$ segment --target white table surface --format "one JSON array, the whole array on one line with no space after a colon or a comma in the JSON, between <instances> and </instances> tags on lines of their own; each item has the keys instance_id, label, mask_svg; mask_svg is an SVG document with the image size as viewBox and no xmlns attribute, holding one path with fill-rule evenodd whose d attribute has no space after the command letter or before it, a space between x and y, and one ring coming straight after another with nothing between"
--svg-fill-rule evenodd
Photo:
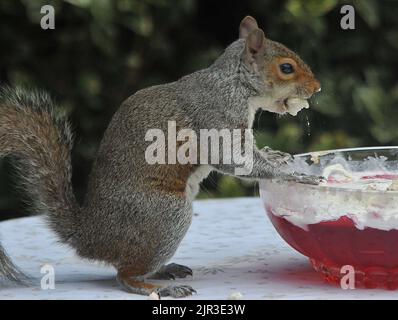
<instances>
[{"instance_id":1,"label":"white table surface","mask_svg":"<svg viewBox=\"0 0 398 320\"><path fill-rule=\"evenodd\" d=\"M237 198L218 200L201 200L194 203L195 216L191 227L172 261L192 267L194 273L193 278L175 280L181 283L188 284L195 288L198 293L189 299L228 299L230 295L239 292L245 299L398 299L398 291L357 289L351 290L344 290L339 287L326 284L310 265L308 259L291 248L280 238L267 218L259 198ZM31 217L0 222L0 233L3 245L18 266L35 279L32 287L0 287L0 299L148 299L148 297L130 294L120 290L115 280L115 270L111 268L83 260L77 257L72 250L58 243L56 237L48 228L41 217ZM53 265L55 272L55 289L42 290L40 284L42 275L40 271L43 264Z\"/></svg>"}]
</instances>

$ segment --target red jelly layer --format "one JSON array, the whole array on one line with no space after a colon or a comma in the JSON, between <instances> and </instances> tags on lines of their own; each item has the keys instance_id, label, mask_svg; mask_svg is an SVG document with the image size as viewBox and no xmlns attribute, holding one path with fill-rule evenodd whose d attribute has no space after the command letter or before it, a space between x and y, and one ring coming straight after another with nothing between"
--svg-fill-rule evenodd
<instances>
[{"instance_id":1,"label":"red jelly layer","mask_svg":"<svg viewBox=\"0 0 398 320\"><path fill-rule=\"evenodd\" d=\"M356 287L364 287L368 288L381 287L392 289L398 289L398 230L385 231L373 228L357 229L351 219L345 216L337 220L317 223L308 225L308 231L296 226L284 218L274 215L271 208L266 209L273 224L283 239L299 252L310 258L311 262L315 269L323 274L324 279L328 282L340 284L340 279L345 275L340 272L342 266L351 265L355 270L355 279Z\"/></svg>"},{"instance_id":2,"label":"red jelly layer","mask_svg":"<svg viewBox=\"0 0 398 320\"><path fill-rule=\"evenodd\" d=\"M365 180L374 179L391 180L398 180L398 175L394 174L377 174L379 175L365 176L361 177L361 179Z\"/></svg>"}]
</instances>

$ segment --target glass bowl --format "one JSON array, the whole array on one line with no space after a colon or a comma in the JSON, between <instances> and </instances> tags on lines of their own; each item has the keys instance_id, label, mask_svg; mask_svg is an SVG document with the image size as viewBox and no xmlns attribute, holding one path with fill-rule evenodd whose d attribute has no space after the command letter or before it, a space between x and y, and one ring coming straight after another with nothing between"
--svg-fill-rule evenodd
<instances>
[{"instance_id":1,"label":"glass bowl","mask_svg":"<svg viewBox=\"0 0 398 320\"><path fill-rule=\"evenodd\" d=\"M306 185L294 182L283 182L263 179L260 183L260 195L268 215L279 234L290 246L309 258L314 269L322 274L324 279L330 283L341 284L349 269L354 275L355 287L398 289L398 190L376 190L370 184L365 188L348 187L337 184ZM361 179L381 179L390 183L398 179L398 147L375 147L333 150L303 154L295 156L295 169L310 174L322 175L324 168L333 165L340 165L351 172L362 177Z\"/></svg>"}]
</instances>

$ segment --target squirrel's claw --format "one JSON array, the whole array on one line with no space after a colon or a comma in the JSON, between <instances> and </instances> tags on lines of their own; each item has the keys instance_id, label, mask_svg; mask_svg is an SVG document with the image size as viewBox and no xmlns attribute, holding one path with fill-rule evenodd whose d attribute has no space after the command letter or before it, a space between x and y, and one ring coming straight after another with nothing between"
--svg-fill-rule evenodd
<instances>
[{"instance_id":1,"label":"squirrel's claw","mask_svg":"<svg viewBox=\"0 0 398 320\"><path fill-rule=\"evenodd\" d=\"M273 179L273 181L290 181L304 184L315 185L319 185L323 180L324 182L325 178L321 176L309 175L296 173L292 173L276 179Z\"/></svg>"},{"instance_id":2,"label":"squirrel's claw","mask_svg":"<svg viewBox=\"0 0 398 320\"><path fill-rule=\"evenodd\" d=\"M164 280L175 280L175 278L184 278L188 276L192 276L193 275L193 271L188 267L181 265L173 263L167 265L165 265L158 271L149 277L149 279Z\"/></svg>"},{"instance_id":3,"label":"squirrel's claw","mask_svg":"<svg viewBox=\"0 0 398 320\"><path fill-rule=\"evenodd\" d=\"M268 147L265 147L260 151L264 153L267 160L271 163L275 164L278 166L285 165L294 160L293 156L291 154L276 150L274 150Z\"/></svg>"},{"instance_id":4,"label":"squirrel's claw","mask_svg":"<svg viewBox=\"0 0 398 320\"><path fill-rule=\"evenodd\" d=\"M173 263L172 263L159 268L161 269L149 277L151 279L164 280L168 280L178 278L184 278L188 276L192 276L193 274L192 270L185 266ZM185 285L170 285L168 286L159 288L155 291L160 297L164 297L168 296L178 298L189 296L196 292L192 287Z\"/></svg>"},{"instance_id":5,"label":"squirrel's claw","mask_svg":"<svg viewBox=\"0 0 398 320\"><path fill-rule=\"evenodd\" d=\"M167 297L167 296L175 298L180 298L189 296L197 292L191 287L187 285L169 285L169 286L158 288L155 292L161 297Z\"/></svg>"}]
</instances>

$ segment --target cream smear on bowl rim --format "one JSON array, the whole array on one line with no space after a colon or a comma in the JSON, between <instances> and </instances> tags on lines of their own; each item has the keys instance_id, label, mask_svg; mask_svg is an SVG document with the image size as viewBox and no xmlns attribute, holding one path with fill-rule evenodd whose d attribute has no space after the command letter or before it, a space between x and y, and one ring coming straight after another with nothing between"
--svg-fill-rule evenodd
<instances>
[{"instance_id":1,"label":"cream smear on bowl rim","mask_svg":"<svg viewBox=\"0 0 398 320\"><path fill-rule=\"evenodd\" d=\"M307 229L309 224L315 224L320 222L337 220L344 216L350 218L358 229L369 227L387 231L398 228L398 179L398 161L395 155L393 161L385 156L371 156L359 161L344 158L341 154L352 149L337 150L299 155L295 157L294 167L297 171L324 176L329 179L317 186L299 184L290 182L286 183L274 182L270 180L260 181L260 191L266 205L271 208L274 215L284 218L300 228ZM377 150L396 149L398 154L398 148L373 148L353 149L360 152L361 150L379 152ZM307 161L310 157L311 163Z\"/></svg>"}]
</instances>

